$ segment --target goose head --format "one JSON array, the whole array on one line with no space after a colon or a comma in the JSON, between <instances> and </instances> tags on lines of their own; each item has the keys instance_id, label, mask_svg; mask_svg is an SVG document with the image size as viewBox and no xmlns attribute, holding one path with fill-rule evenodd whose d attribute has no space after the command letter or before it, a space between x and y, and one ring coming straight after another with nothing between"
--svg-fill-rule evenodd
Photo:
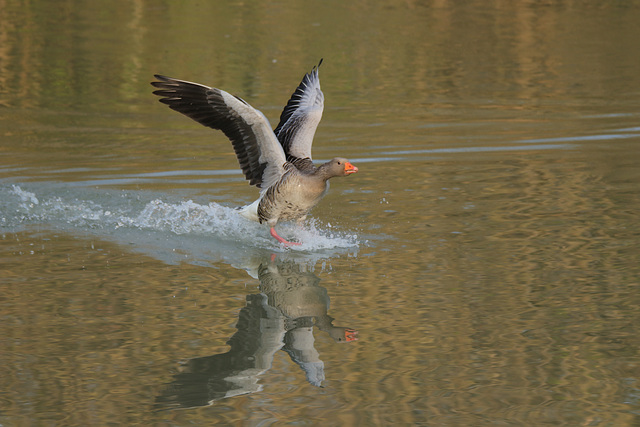
<instances>
[{"instance_id":1,"label":"goose head","mask_svg":"<svg viewBox=\"0 0 640 427\"><path fill-rule=\"evenodd\" d=\"M337 157L324 164L319 168L326 179L339 176L346 176L358 172L358 168L351 164L346 158Z\"/></svg>"}]
</instances>

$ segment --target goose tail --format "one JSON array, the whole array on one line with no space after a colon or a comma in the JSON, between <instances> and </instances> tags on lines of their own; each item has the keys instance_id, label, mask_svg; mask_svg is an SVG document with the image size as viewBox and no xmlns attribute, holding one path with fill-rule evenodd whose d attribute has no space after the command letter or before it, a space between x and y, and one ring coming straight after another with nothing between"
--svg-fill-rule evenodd
<instances>
[{"instance_id":1,"label":"goose tail","mask_svg":"<svg viewBox=\"0 0 640 427\"><path fill-rule=\"evenodd\" d=\"M242 207L237 208L239 214L250 220L260 223L257 211L259 203L261 199L257 199L257 200L250 204Z\"/></svg>"}]
</instances>

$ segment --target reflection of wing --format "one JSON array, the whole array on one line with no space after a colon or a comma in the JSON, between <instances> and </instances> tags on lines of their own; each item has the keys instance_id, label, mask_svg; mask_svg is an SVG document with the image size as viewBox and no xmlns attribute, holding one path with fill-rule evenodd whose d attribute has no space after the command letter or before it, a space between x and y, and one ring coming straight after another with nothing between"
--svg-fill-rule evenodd
<instances>
[{"instance_id":1,"label":"reflection of wing","mask_svg":"<svg viewBox=\"0 0 640 427\"><path fill-rule=\"evenodd\" d=\"M276 182L284 172L283 166L286 161L283 149L271 129L268 121L264 115L241 99L219 89L155 74L158 81L151 84L158 89L152 93L162 97L160 101L175 110L210 128L222 130L232 143L241 168L250 184L263 188L267 188Z\"/></svg>"},{"instance_id":2,"label":"reflection of wing","mask_svg":"<svg viewBox=\"0 0 640 427\"><path fill-rule=\"evenodd\" d=\"M324 97L320 87L318 69L322 62L321 59L319 63L311 72L306 74L286 105L281 115L279 124L274 131L283 148L288 160L311 158L311 151L314 134L322 116L324 104Z\"/></svg>"},{"instance_id":3,"label":"reflection of wing","mask_svg":"<svg viewBox=\"0 0 640 427\"><path fill-rule=\"evenodd\" d=\"M267 305L267 298L261 294L247 295L247 305L240 311L236 333L227 341L231 348L228 352L211 356L190 359L181 368L179 373L175 375L173 380L156 399L156 408L181 407L185 408L209 405L217 400L261 391L262 387L258 382L261 375L271 367L274 354L284 345L284 319L276 309Z\"/></svg>"},{"instance_id":4,"label":"reflection of wing","mask_svg":"<svg viewBox=\"0 0 640 427\"><path fill-rule=\"evenodd\" d=\"M314 345L315 340L313 334L313 327L303 327L288 331L285 337L285 345L283 348L289 355L292 361L299 365L304 372L307 380L313 386L320 387L325 379L324 370L324 364L319 354Z\"/></svg>"}]
</instances>

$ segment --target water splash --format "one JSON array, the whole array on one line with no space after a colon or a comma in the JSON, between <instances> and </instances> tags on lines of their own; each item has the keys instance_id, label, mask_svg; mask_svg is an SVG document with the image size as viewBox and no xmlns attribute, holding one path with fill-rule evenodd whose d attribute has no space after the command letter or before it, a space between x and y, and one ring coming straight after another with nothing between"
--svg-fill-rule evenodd
<instances>
[{"instance_id":1,"label":"water splash","mask_svg":"<svg viewBox=\"0 0 640 427\"><path fill-rule=\"evenodd\" d=\"M30 203L29 207L32 207L39 204L39 200L35 196L35 194L27 191L22 190L21 188L15 185L12 185L11 193L17 195L21 200L21 207L25 209L27 208L26 203Z\"/></svg>"},{"instance_id":2,"label":"water splash","mask_svg":"<svg viewBox=\"0 0 640 427\"><path fill-rule=\"evenodd\" d=\"M281 251L283 247L270 236L267 227L248 220L240 215L236 209L215 203L202 204L192 201L174 201L157 198L146 199L139 193L100 190L88 190L84 193L59 187L48 189L40 188L32 191L16 184L9 187L0 187L0 227L6 230L17 229L36 224L44 224L69 231L89 231L107 236L135 231L151 233L165 240L173 236L191 236L195 238L206 238L209 245L221 244ZM319 251L328 249L357 248L359 244L358 236L312 219L303 226L291 224L278 224L279 232L288 239L297 240L303 244L287 249L291 251Z\"/></svg>"}]
</instances>

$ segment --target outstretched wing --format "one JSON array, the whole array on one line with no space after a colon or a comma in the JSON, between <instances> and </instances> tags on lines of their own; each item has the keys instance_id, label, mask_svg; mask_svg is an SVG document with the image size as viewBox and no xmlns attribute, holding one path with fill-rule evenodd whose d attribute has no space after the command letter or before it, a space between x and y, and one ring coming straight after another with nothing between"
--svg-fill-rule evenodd
<instances>
[{"instance_id":1,"label":"outstretched wing","mask_svg":"<svg viewBox=\"0 0 640 427\"><path fill-rule=\"evenodd\" d=\"M243 100L219 89L155 74L158 81L150 83L158 89L152 93L161 97L159 101L205 126L222 131L231 141L242 171L251 185L266 189L278 180L284 172L286 156L267 119L259 110L255 109Z\"/></svg>"},{"instance_id":2,"label":"outstretched wing","mask_svg":"<svg viewBox=\"0 0 640 427\"><path fill-rule=\"evenodd\" d=\"M321 119L324 106L324 97L320 87L318 69L322 62L320 59L319 64L306 74L286 105L281 115L279 123L274 132L281 144L288 160L293 161L306 158L311 159L311 150L314 134Z\"/></svg>"}]
</instances>

